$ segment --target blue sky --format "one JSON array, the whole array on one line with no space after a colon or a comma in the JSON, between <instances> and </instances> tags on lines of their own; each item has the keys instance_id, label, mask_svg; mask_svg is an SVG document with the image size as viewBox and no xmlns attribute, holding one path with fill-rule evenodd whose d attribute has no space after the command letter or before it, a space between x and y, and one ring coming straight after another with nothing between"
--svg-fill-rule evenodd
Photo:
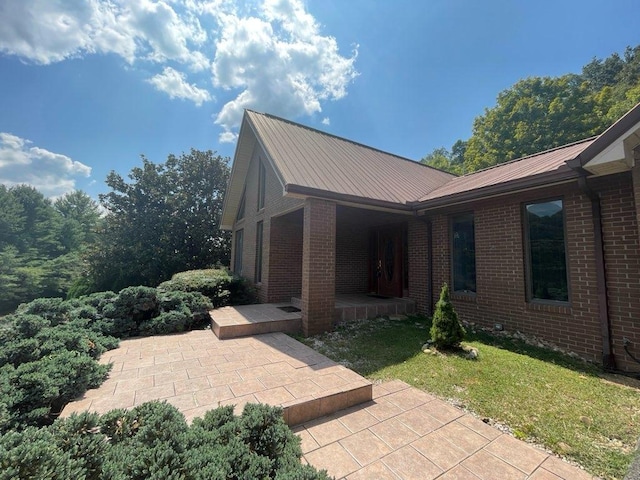
<instances>
[{"instance_id":1,"label":"blue sky","mask_svg":"<svg viewBox=\"0 0 640 480\"><path fill-rule=\"evenodd\" d=\"M576 73L594 57L603 58L640 43L636 19L640 14L638 0L597 1L403 0L84 0L0 0L0 184L31 183L52 198L78 187L94 197L109 190L103 182L111 169L123 175L140 164L140 153L157 163L191 148L214 150L232 158L243 107L271 113L409 158L419 159L434 149L470 137L473 119L494 104L497 94L522 78Z\"/></svg>"}]
</instances>

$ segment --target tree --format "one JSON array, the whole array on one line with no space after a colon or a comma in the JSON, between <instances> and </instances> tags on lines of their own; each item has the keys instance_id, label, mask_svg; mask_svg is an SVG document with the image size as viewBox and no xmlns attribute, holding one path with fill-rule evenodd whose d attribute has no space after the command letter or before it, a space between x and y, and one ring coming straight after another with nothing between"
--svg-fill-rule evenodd
<instances>
[{"instance_id":1,"label":"tree","mask_svg":"<svg viewBox=\"0 0 640 480\"><path fill-rule=\"evenodd\" d=\"M598 134L608 126L606 120L593 115L595 103L586 86L580 76L569 74L558 78L544 77L533 77L517 82L514 86L498 94L497 105L474 120L473 133L467 144L465 155L465 171L473 171L552 148Z\"/></svg>"},{"instance_id":2,"label":"tree","mask_svg":"<svg viewBox=\"0 0 640 480\"><path fill-rule=\"evenodd\" d=\"M462 174L462 164L454 161L453 154L443 147L435 149L420 160L422 163L441 170L456 174Z\"/></svg>"},{"instance_id":3,"label":"tree","mask_svg":"<svg viewBox=\"0 0 640 480\"><path fill-rule=\"evenodd\" d=\"M442 288L433 317L432 326L430 332L432 342L439 348L454 348L459 346L465 335L465 331L450 300L448 285L445 283Z\"/></svg>"},{"instance_id":4,"label":"tree","mask_svg":"<svg viewBox=\"0 0 640 480\"><path fill-rule=\"evenodd\" d=\"M155 164L142 155L142 167L133 168L129 175L130 183L114 171L108 175L106 183L114 191L100 196L100 201L107 212L96 246L89 255L90 275L94 288L116 290L133 285L155 286L180 271L196 269L228 263L230 235L221 231L218 223L229 174L228 160L211 152L192 149L190 153L179 156L170 155L164 164Z\"/></svg>"},{"instance_id":5,"label":"tree","mask_svg":"<svg viewBox=\"0 0 640 480\"><path fill-rule=\"evenodd\" d=\"M0 185L0 313L8 312L14 309L17 305L42 296L65 296L74 280L81 272L81 264L79 253L87 243L91 242L96 220L98 219L97 206L84 192L72 192L53 203L32 186L18 185L10 188Z\"/></svg>"},{"instance_id":6,"label":"tree","mask_svg":"<svg viewBox=\"0 0 640 480\"><path fill-rule=\"evenodd\" d=\"M75 190L64 195L56 200L52 206L58 211L64 220L61 229L61 240L67 249L95 241L96 234L96 230L100 220L99 206L95 201L84 192L79 190Z\"/></svg>"}]
</instances>

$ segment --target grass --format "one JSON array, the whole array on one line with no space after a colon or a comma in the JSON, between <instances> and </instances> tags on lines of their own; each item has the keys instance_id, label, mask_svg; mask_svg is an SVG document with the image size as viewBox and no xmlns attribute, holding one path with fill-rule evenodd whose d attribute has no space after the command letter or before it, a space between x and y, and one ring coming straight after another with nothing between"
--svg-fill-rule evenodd
<instances>
[{"instance_id":1,"label":"grass","mask_svg":"<svg viewBox=\"0 0 640 480\"><path fill-rule=\"evenodd\" d=\"M400 379L418 388L437 395L480 416L509 427L516 437L538 444L561 456L578 463L591 473L607 479L623 479L633 457L640 432L640 391L626 377L606 376L595 366L562 354L504 337L495 337L482 331L468 332L464 344L478 348L480 355L479 360L468 360L454 353L433 355L422 353L421 348L428 338L429 320L411 316L408 320L394 321L382 319L351 323L340 327L334 332L302 340L322 353L371 379Z\"/></svg>"}]
</instances>

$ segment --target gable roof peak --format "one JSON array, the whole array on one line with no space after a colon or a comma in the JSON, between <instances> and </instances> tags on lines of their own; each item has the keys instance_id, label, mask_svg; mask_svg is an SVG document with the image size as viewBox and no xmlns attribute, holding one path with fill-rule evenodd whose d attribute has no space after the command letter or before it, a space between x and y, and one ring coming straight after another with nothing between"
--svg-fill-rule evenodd
<instances>
[{"instance_id":1,"label":"gable roof peak","mask_svg":"<svg viewBox=\"0 0 640 480\"><path fill-rule=\"evenodd\" d=\"M453 177L457 177L458 175L438 169L429 165L424 164L418 161L390 152L359 142L322 130L275 115L246 108L245 107L245 112L249 114L259 115L276 121L282 122L295 127L301 128L310 132L332 138L337 140L346 142L355 146L383 154L383 155L393 157L397 159L419 165L424 168L427 168L441 173L445 173Z\"/></svg>"}]
</instances>

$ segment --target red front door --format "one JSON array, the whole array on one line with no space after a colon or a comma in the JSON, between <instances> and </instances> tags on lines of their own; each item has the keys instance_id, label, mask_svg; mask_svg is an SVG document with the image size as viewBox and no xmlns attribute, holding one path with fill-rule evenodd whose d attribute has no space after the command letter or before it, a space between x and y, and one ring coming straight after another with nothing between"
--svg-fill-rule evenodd
<instances>
[{"instance_id":1,"label":"red front door","mask_svg":"<svg viewBox=\"0 0 640 480\"><path fill-rule=\"evenodd\" d=\"M402 297L403 275L402 228L394 227L396 228L384 228L376 231L377 240L376 243L375 261L376 269L375 274L376 292L378 295L391 297Z\"/></svg>"}]
</instances>

